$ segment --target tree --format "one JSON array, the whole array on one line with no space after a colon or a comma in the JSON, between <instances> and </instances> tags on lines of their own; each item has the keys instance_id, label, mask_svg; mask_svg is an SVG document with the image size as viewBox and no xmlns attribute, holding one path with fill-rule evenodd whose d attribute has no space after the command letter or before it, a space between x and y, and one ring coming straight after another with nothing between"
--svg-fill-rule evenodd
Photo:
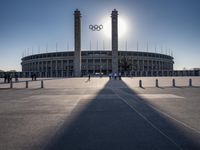
<instances>
[{"instance_id":1,"label":"tree","mask_svg":"<svg viewBox=\"0 0 200 150\"><path fill-rule=\"evenodd\" d=\"M122 69L122 71L126 73L126 72L131 71L131 61L127 56L123 56L119 63L119 65Z\"/></svg>"}]
</instances>

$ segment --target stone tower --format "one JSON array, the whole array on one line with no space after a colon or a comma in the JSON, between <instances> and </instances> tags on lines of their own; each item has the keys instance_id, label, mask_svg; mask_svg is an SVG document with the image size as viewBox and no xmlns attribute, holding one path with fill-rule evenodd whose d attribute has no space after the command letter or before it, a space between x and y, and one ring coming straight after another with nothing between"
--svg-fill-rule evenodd
<instances>
[{"instance_id":1,"label":"stone tower","mask_svg":"<svg viewBox=\"0 0 200 150\"><path fill-rule=\"evenodd\" d=\"M112 12L111 16L112 30L112 73L118 73L118 12L115 8Z\"/></svg>"},{"instance_id":2,"label":"stone tower","mask_svg":"<svg viewBox=\"0 0 200 150\"><path fill-rule=\"evenodd\" d=\"M77 8L74 12L74 49L75 47L74 56L74 76L76 77L80 77L81 75L81 14L79 10Z\"/></svg>"}]
</instances>

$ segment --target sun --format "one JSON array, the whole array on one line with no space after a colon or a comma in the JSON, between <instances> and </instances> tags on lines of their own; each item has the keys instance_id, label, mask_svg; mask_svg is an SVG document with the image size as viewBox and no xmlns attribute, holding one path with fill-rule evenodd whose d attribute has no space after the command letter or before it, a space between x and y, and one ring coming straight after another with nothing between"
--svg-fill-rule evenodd
<instances>
[{"instance_id":1,"label":"sun","mask_svg":"<svg viewBox=\"0 0 200 150\"><path fill-rule=\"evenodd\" d=\"M123 38L127 33L128 26L127 23L124 18L119 17L118 20L118 36L119 38ZM105 37L110 39L111 37L111 18L106 18L103 24L103 30L102 30Z\"/></svg>"}]
</instances>

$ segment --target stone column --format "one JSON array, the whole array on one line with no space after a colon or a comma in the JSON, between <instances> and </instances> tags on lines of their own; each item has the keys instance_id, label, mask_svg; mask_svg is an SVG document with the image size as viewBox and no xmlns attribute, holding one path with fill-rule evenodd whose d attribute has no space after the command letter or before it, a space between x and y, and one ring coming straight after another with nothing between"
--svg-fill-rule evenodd
<instances>
[{"instance_id":1,"label":"stone column","mask_svg":"<svg viewBox=\"0 0 200 150\"><path fill-rule=\"evenodd\" d=\"M112 28L112 73L118 73L118 12L115 8L112 12L111 16L112 20L111 18Z\"/></svg>"},{"instance_id":2,"label":"stone column","mask_svg":"<svg viewBox=\"0 0 200 150\"><path fill-rule=\"evenodd\" d=\"M38 77L40 71L39 68L39 64L40 62L38 60L37 67L37 73L36 73Z\"/></svg>"},{"instance_id":3,"label":"stone column","mask_svg":"<svg viewBox=\"0 0 200 150\"><path fill-rule=\"evenodd\" d=\"M42 65L41 77L45 77L43 76L44 70L44 62L43 60L41 65Z\"/></svg>"},{"instance_id":4,"label":"stone column","mask_svg":"<svg viewBox=\"0 0 200 150\"><path fill-rule=\"evenodd\" d=\"M53 77L53 63L51 59L51 68L50 72L51 70L51 75L49 76Z\"/></svg>"},{"instance_id":5,"label":"stone column","mask_svg":"<svg viewBox=\"0 0 200 150\"><path fill-rule=\"evenodd\" d=\"M45 76L48 77L48 61L46 59L46 69Z\"/></svg>"},{"instance_id":6,"label":"stone column","mask_svg":"<svg viewBox=\"0 0 200 150\"><path fill-rule=\"evenodd\" d=\"M74 12L74 45L75 43L74 48L75 48L74 57L74 76L76 77L80 77L81 75L81 14L79 10L77 8Z\"/></svg>"},{"instance_id":7,"label":"stone column","mask_svg":"<svg viewBox=\"0 0 200 150\"><path fill-rule=\"evenodd\" d=\"M64 66L63 63L64 65L64 60L61 60L61 77L64 77Z\"/></svg>"},{"instance_id":8,"label":"stone column","mask_svg":"<svg viewBox=\"0 0 200 150\"><path fill-rule=\"evenodd\" d=\"M93 56L93 59L92 59L92 68L93 68L93 74L95 74L95 60ZM93 55L94 56L94 55Z\"/></svg>"},{"instance_id":9,"label":"stone column","mask_svg":"<svg viewBox=\"0 0 200 150\"><path fill-rule=\"evenodd\" d=\"M56 59L55 64L56 76L57 78L58 76L58 64Z\"/></svg>"},{"instance_id":10,"label":"stone column","mask_svg":"<svg viewBox=\"0 0 200 150\"><path fill-rule=\"evenodd\" d=\"M87 66L86 70L87 68L86 74L90 74L89 73L88 69L89 67L88 59L86 59L86 68Z\"/></svg>"}]
</instances>

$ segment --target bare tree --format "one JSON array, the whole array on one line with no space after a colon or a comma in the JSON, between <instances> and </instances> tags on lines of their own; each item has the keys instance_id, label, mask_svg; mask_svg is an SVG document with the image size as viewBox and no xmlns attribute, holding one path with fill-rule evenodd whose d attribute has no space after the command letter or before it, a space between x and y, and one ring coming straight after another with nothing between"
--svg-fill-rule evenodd
<instances>
[{"instance_id":1,"label":"bare tree","mask_svg":"<svg viewBox=\"0 0 200 150\"><path fill-rule=\"evenodd\" d=\"M122 70L120 71L124 72L125 76L127 72L131 71L131 58L130 60L127 56L123 56L119 63L119 65Z\"/></svg>"}]
</instances>

